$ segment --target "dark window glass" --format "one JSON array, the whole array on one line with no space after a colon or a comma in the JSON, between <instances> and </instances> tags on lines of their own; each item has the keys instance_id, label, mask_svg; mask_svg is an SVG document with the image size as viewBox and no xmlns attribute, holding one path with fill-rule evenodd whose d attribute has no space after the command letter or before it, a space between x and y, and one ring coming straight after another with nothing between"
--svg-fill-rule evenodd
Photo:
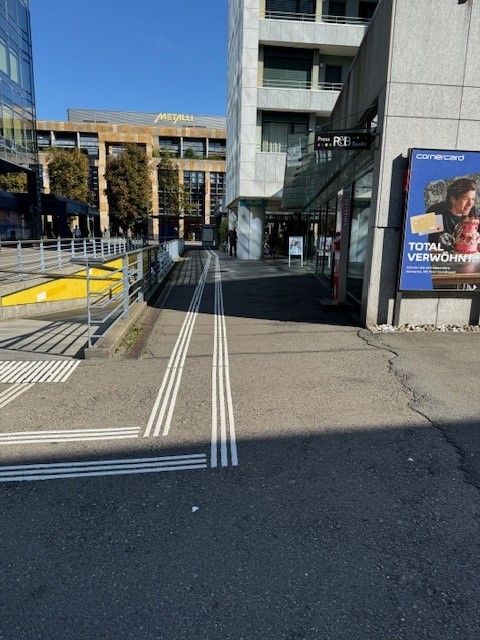
<instances>
[{"instance_id":1,"label":"dark window glass","mask_svg":"<svg viewBox=\"0 0 480 640\"><path fill-rule=\"evenodd\" d=\"M179 157L180 149L180 142L179 138L167 138L159 137L159 149L161 150L168 151L172 157Z\"/></svg>"},{"instance_id":2,"label":"dark window glass","mask_svg":"<svg viewBox=\"0 0 480 640\"><path fill-rule=\"evenodd\" d=\"M188 189L190 196L191 209L188 213L189 216L195 216L204 217L205 211L205 173L197 171L184 171L184 184Z\"/></svg>"},{"instance_id":3,"label":"dark window glass","mask_svg":"<svg viewBox=\"0 0 480 640\"><path fill-rule=\"evenodd\" d=\"M290 18L295 19L295 16L298 16L303 19L309 16L315 17L315 0L266 0L266 17L273 18Z\"/></svg>"},{"instance_id":4,"label":"dark window glass","mask_svg":"<svg viewBox=\"0 0 480 640\"><path fill-rule=\"evenodd\" d=\"M339 0L330 0L329 5L329 9L328 14L332 16L340 16L344 17L346 14L346 2Z\"/></svg>"},{"instance_id":5,"label":"dark window glass","mask_svg":"<svg viewBox=\"0 0 480 640\"><path fill-rule=\"evenodd\" d=\"M286 152L288 140L288 136L293 133L300 133L308 131L309 114L295 113L267 112L262 112L262 143L261 150L264 152Z\"/></svg>"},{"instance_id":6,"label":"dark window glass","mask_svg":"<svg viewBox=\"0 0 480 640\"><path fill-rule=\"evenodd\" d=\"M311 76L313 57L312 51L307 50L286 48L265 47L264 52L264 58L263 85L266 87L279 87L305 89L309 89L311 85Z\"/></svg>"},{"instance_id":7,"label":"dark window glass","mask_svg":"<svg viewBox=\"0 0 480 640\"><path fill-rule=\"evenodd\" d=\"M224 194L225 194L225 173L221 172L210 172L210 214L213 216L218 206L221 206Z\"/></svg>"},{"instance_id":8,"label":"dark window glass","mask_svg":"<svg viewBox=\"0 0 480 640\"><path fill-rule=\"evenodd\" d=\"M226 154L226 140L208 140L208 157L215 159L216 156L220 159L224 159Z\"/></svg>"},{"instance_id":9,"label":"dark window glass","mask_svg":"<svg viewBox=\"0 0 480 640\"><path fill-rule=\"evenodd\" d=\"M54 135L55 141L55 146L62 148L73 148L77 146L77 137L76 133L57 133L57 131Z\"/></svg>"},{"instance_id":10,"label":"dark window glass","mask_svg":"<svg viewBox=\"0 0 480 640\"><path fill-rule=\"evenodd\" d=\"M363 2L359 2L358 17L364 19L371 19L376 9L377 3L373 2Z\"/></svg>"},{"instance_id":11,"label":"dark window glass","mask_svg":"<svg viewBox=\"0 0 480 640\"><path fill-rule=\"evenodd\" d=\"M205 153L206 141L201 139L194 139L184 138L183 143L183 158L201 158L205 157Z\"/></svg>"},{"instance_id":12,"label":"dark window glass","mask_svg":"<svg viewBox=\"0 0 480 640\"><path fill-rule=\"evenodd\" d=\"M335 65L326 65L325 70L325 83L341 83L342 79L342 67Z\"/></svg>"}]
</instances>

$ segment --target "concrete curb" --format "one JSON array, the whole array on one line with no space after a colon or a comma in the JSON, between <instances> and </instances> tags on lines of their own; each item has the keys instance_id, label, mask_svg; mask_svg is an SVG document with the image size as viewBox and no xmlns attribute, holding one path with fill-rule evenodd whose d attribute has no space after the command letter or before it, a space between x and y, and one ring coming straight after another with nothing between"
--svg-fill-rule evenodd
<instances>
[{"instance_id":1,"label":"concrete curb","mask_svg":"<svg viewBox=\"0 0 480 640\"><path fill-rule=\"evenodd\" d=\"M85 359L102 358L111 358L115 352L120 346L127 333L130 328L147 307L147 302L137 302L130 307L128 317L121 320L91 347L85 349L84 354Z\"/></svg>"}]
</instances>

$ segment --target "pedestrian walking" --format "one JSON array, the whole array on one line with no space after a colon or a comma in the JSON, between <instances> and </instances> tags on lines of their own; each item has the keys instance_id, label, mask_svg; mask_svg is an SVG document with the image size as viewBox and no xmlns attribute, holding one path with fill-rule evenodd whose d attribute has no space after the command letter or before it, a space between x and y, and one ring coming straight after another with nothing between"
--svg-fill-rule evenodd
<instances>
[{"instance_id":1,"label":"pedestrian walking","mask_svg":"<svg viewBox=\"0 0 480 640\"><path fill-rule=\"evenodd\" d=\"M237 233L235 229L231 229L228 231L229 249L229 253L232 258L233 256L237 257Z\"/></svg>"}]
</instances>

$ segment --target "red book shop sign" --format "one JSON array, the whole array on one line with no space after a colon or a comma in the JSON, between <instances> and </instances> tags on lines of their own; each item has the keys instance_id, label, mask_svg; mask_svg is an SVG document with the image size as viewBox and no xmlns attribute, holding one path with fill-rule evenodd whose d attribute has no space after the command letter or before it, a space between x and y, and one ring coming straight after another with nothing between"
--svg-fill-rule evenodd
<instances>
[{"instance_id":1,"label":"red book shop sign","mask_svg":"<svg viewBox=\"0 0 480 640\"><path fill-rule=\"evenodd\" d=\"M370 149L373 138L372 134L368 132L349 132L341 131L333 132L317 132L315 135L314 150L357 150Z\"/></svg>"}]
</instances>

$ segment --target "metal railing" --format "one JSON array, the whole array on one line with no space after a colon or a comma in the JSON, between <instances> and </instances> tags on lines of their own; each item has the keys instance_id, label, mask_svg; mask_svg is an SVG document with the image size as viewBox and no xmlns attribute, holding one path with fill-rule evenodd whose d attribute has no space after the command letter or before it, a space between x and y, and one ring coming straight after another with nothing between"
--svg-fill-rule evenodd
<instances>
[{"instance_id":1,"label":"metal railing","mask_svg":"<svg viewBox=\"0 0 480 640\"><path fill-rule=\"evenodd\" d=\"M299 13L280 11L265 11L264 15L264 19L293 21L312 22L317 22L316 15L312 13ZM366 26L371 22L371 19L351 16L323 15L319 21L322 22L329 23L353 25Z\"/></svg>"},{"instance_id":2,"label":"metal railing","mask_svg":"<svg viewBox=\"0 0 480 640\"><path fill-rule=\"evenodd\" d=\"M126 252L129 248L133 248L143 242L124 238L82 238L78 239L68 238L60 238L53 240L0 241L0 284L8 282L22 281L36 278L50 272L56 271L70 266L73 260L91 257L95 259L107 259Z\"/></svg>"},{"instance_id":3,"label":"metal railing","mask_svg":"<svg viewBox=\"0 0 480 640\"><path fill-rule=\"evenodd\" d=\"M343 83L341 82L319 82L318 85L318 90L335 91L341 91L343 87Z\"/></svg>"},{"instance_id":4,"label":"metal railing","mask_svg":"<svg viewBox=\"0 0 480 640\"><path fill-rule=\"evenodd\" d=\"M283 88L305 90L310 90L312 86L310 81L273 79L263 78L263 88ZM343 84L342 82L319 82L317 86L317 90L330 91L341 91Z\"/></svg>"},{"instance_id":5,"label":"metal railing","mask_svg":"<svg viewBox=\"0 0 480 640\"><path fill-rule=\"evenodd\" d=\"M371 18L364 18L349 16L323 15L321 20L322 22L340 24L355 25L362 26L366 26L371 23Z\"/></svg>"},{"instance_id":6,"label":"metal railing","mask_svg":"<svg viewBox=\"0 0 480 640\"><path fill-rule=\"evenodd\" d=\"M310 90L311 86L311 82L308 80L281 79L264 78L263 83L263 88L284 88L304 90Z\"/></svg>"},{"instance_id":7,"label":"metal railing","mask_svg":"<svg viewBox=\"0 0 480 640\"><path fill-rule=\"evenodd\" d=\"M4 290L10 293L12 283L19 283L14 289L34 287L38 282L67 280L72 281L70 300L77 310L78 304L86 306L88 342L89 348L121 319L127 317L132 304L138 301L143 302L163 279L184 249L184 239L176 239L146 246L142 240L133 240L121 238L103 239L92 239L41 241L3 242L0 247L0 285L7 284Z\"/></svg>"},{"instance_id":8,"label":"metal railing","mask_svg":"<svg viewBox=\"0 0 480 640\"><path fill-rule=\"evenodd\" d=\"M314 22L316 17L314 13L299 13L293 12L275 11L271 11L267 10L264 17L267 19L287 20L304 21Z\"/></svg>"},{"instance_id":9,"label":"metal railing","mask_svg":"<svg viewBox=\"0 0 480 640\"><path fill-rule=\"evenodd\" d=\"M90 256L85 260L87 301L88 346L90 349L96 341L104 336L120 320L127 317L132 304L136 302L143 302L148 295L163 279L176 259L184 252L184 239L177 239L154 246L149 246L131 250L118 256L122 263L117 268L105 264L101 259Z\"/></svg>"}]
</instances>

